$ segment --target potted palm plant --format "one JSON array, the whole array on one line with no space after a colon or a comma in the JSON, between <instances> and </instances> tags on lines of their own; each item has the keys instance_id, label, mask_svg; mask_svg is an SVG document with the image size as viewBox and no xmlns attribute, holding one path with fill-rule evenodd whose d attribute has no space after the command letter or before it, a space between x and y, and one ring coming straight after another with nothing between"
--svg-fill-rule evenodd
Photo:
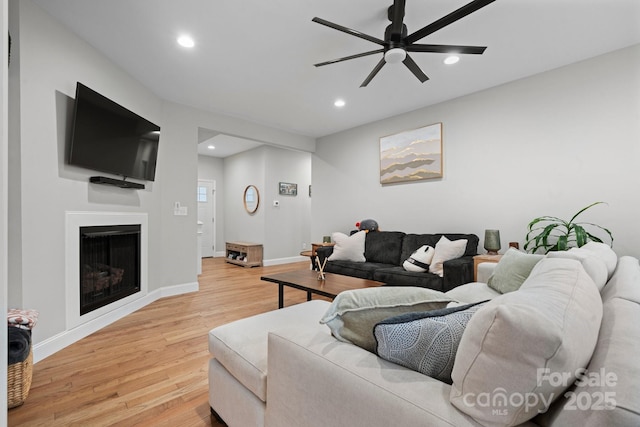
<instances>
[{"instance_id":1,"label":"potted palm plant","mask_svg":"<svg viewBox=\"0 0 640 427\"><path fill-rule=\"evenodd\" d=\"M528 225L528 230L524 247L525 251L529 251L534 254L540 250L546 253L553 251L561 251L566 250L572 247L580 247L590 241L603 242L603 240L587 230L586 226L592 229L597 229L607 234L610 241L609 243L612 247L613 239L612 233L608 229L594 223L582 222L575 222L577 217L584 212L594 206L601 204L605 204L605 202L595 202L581 209L568 221L552 216L543 216L533 219Z\"/></svg>"}]
</instances>

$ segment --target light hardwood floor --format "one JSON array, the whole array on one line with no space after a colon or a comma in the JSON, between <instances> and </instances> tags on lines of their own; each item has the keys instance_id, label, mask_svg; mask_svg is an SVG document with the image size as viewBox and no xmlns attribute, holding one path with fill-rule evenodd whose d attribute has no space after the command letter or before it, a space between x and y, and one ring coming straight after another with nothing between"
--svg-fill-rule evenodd
<instances>
[{"instance_id":1,"label":"light hardwood floor","mask_svg":"<svg viewBox=\"0 0 640 427\"><path fill-rule=\"evenodd\" d=\"M207 336L210 329L237 319L276 309L278 305L278 290L276 284L260 281L260 275L309 268L309 262L304 262L268 267L245 268L225 263L223 258L210 258L203 261L203 273L199 277L200 291L161 299L122 319L39 362L34 366L32 388L23 406L8 410L8 426L222 426L209 416L207 375L209 354ZM285 288L285 306L306 301L306 292Z\"/></svg>"}]
</instances>

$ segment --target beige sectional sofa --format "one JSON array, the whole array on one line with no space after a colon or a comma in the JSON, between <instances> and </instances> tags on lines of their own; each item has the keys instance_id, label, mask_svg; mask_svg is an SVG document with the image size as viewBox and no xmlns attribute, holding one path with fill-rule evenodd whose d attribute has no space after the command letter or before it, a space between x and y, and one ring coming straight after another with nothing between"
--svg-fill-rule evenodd
<instances>
[{"instance_id":1,"label":"beige sectional sofa","mask_svg":"<svg viewBox=\"0 0 640 427\"><path fill-rule=\"evenodd\" d=\"M519 290L501 294L484 283L472 283L461 286L443 295L463 303L490 299L471 317L461 338L453 367L451 385L386 360L353 344L337 340L319 320L331 305L324 301L312 301L226 325L210 331L210 406L230 426L302 427L307 426L495 426L518 425L563 426L615 426L640 425L640 368L636 360L640 345L640 267L637 259L630 257L612 258L600 250L601 261L582 250L572 254L546 257L535 265ZM482 265L484 270L502 268L498 265Z\"/></svg>"}]
</instances>

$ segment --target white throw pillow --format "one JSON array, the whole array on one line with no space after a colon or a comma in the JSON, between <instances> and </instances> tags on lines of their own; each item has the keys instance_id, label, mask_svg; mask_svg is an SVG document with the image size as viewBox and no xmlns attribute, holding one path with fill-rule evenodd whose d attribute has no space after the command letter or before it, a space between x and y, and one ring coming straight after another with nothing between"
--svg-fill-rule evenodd
<instances>
[{"instance_id":1,"label":"white throw pillow","mask_svg":"<svg viewBox=\"0 0 640 427\"><path fill-rule=\"evenodd\" d=\"M443 263L446 261L459 258L464 255L467 243L467 239L461 239L452 241L443 236L442 236L435 247L435 252L429 268L429 272L439 275L441 278L443 275Z\"/></svg>"},{"instance_id":2,"label":"white throw pillow","mask_svg":"<svg viewBox=\"0 0 640 427\"><path fill-rule=\"evenodd\" d=\"M433 247L427 245L423 245L415 251L412 254L408 259L404 261L403 266L406 271L419 272L424 272L429 269L429 265L432 261L435 251Z\"/></svg>"},{"instance_id":3,"label":"white throw pillow","mask_svg":"<svg viewBox=\"0 0 640 427\"><path fill-rule=\"evenodd\" d=\"M349 261L362 262L366 261L364 254L365 247L366 231L360 231L350 236L339 232L334 232L332 235L332 239L335 243L332 254L328 258L329 261L344 260Z\"/></svg>"}]
</instances>

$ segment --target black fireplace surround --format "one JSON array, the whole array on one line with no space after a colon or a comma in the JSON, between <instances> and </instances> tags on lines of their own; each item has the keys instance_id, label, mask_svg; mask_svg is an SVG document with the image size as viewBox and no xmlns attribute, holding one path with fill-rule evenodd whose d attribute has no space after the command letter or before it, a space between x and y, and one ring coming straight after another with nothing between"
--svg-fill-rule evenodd
<instances>
[{"instance_id":1,"label":"black fireplace surround","mask_svg":"<svg viewBox=\"0 0 640 427\"><path fill-rule=\"evenodd\" d=\"M140 257L141 240L140 233L142 227L138 224L128 225L91 226L80 227L80 316L140 291L141 287L141 272Z\"/></svg>"}]
</instances>

